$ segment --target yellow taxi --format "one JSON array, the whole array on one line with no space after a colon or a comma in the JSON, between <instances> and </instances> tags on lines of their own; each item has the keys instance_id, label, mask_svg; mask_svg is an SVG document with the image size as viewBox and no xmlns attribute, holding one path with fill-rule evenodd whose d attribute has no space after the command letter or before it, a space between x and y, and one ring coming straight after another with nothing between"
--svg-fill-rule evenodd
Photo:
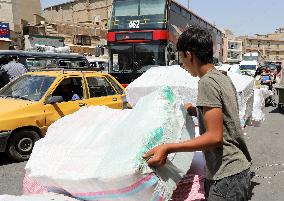
<instances>
[{"instance_id":1,"label":"yellow taxi","mask_svg":"<svg viewBox=\"0 0 284 201\"><path fill-rule=\"evenodd\" d=\"M31 72L26 74L5 86L0 91L0 152L7 152L10 157L17 161L23 161L28 159L36 140L44 137L48 127L55 121L64 116L72 113L80 109L81 107L97 105L104 105L114 109L123 109L127 108L127 104L124 92L124 88L113 77L108 74L99 73L94 71L73 71L59 70L57 71L47 71Z\"/></svg>"}]
</instances>

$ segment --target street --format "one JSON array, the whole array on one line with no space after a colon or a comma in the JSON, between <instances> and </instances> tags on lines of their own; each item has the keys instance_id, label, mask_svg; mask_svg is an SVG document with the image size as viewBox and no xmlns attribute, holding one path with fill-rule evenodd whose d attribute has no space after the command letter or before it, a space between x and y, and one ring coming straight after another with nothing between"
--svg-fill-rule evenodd
<instances>
[{"instance_id":1,"label":"street","mask_svg":"<svg viewBox=\"0 0 284 201\"><path fill-rule=\"evenodd\" d=\"M268 200L279 201L283 200L284 194L284 164L284 158L282 154L284 152L284 148L283 144L284 140L283 125L284 115L279 113L277 108L270 107L265 109L266 119L261 127L247 127L245 130L245 137L253 159L252 171L256 175L252 181L252 186L251 201L266 201ZM22 195L22 181L25 173L24 169L26 162L20 163L14 163L3 154L0 154L0 174L1 178L0 185L0 194Z\"/></svg>"},{"instance_id":2,"label":"street","mask_svg":"<svg viewBox=\"0 0 284 201\"><path fill-rule=\"evenodd\" d=\"M253 159L252 172L254 172L261 177L254 177L252 184L253 188L252 193L252 201L265 201L269 200L278 201L283 200L284 196L284 158L282 154L284 153L284 145L283 147L284 138L283 125L284 115L279 113L277 108L270 107L265 109L266 114L265 118L266 118L265 122L263 123L261 127L248 127L245 129L246 137L246 141ZM271 177L271 179L267 178L262 177ZM274 165L276 164L283 164L281 165ZM257 170L255 169L260 168Z\"/></svg>"}]
</instances>

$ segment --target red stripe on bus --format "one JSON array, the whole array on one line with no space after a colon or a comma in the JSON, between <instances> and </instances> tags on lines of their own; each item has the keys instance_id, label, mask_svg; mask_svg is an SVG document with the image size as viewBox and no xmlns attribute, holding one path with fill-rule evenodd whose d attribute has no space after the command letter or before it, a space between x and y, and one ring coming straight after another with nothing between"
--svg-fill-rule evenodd
<instances>
[{"instance_id":1,"label":"red stripe on bus","mask_svg":"<svg viewBox=\"0 0 284 201\"><path fill-rule=\"evenodd\" d=\"M140 30L138 31L124 31L112 32L108 32L107 37L108 42L115 42L116 40L116 34L119 33L125 33L142 32L152 32L153 35L152 40L167 40L169 36L169 34L167 30ZM122 41L118 41L121 42L145 42L150 40L124 40Z\"/></svg>"},{"instance_id":2,"label":"red stripe on bus","mask_svg":"<svg viewBox=\"0 0 284 201\"><path fill-rule=\"evenodd\" d=\"M115 34L117 33L113 32L108 32L107 35L107 40L110 42L114 42L115 40Z\"/></svg>"},{"instance_id":3,"label":"red stripe on bus","mask_svg":"<svg viewBox=\"0 0 284 201\"><path fill-rule=\"evenodd\" d=\"M153 31L153 40L167 40L168 38L168 31L166 30L155 30L157 31Z\"/></svg>"}]
</instances>

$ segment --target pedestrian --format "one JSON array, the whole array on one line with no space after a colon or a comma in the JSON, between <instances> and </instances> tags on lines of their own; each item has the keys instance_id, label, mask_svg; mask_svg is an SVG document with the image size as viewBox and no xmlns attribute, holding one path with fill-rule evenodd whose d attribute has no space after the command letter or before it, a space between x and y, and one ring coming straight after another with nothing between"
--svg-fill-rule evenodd
<instances>
[{"instance_id":1,"label":"pedestrian","mask_svg":"<svg viewBox=\"0 0 284 201\"><path fill-rule=\"evenodd\" d=\"M282 69L281 65L278 65L275 70L273 74L274 81L276 85L279 85L281 83L282 75Z\"/></svg>"},{"instance_id":2,"label":"pedestrian","mask_svg":"<svg viewBox=\"0 0 284 201\"><path fill-rule=\"evenodd\" d=\"M12 81L16 79L22 75L27 72L27 70L25 66L19 62L18 61L17 57L10 57L9 59L9 63L5 65L4 65L0 68L4 71L6 71L9 76L9 81Z\"/></svg>"},{"instance_id":3,"label":"pedestrian","mask_svg":"<svg viewBox=\"0 0 284 201\"><path fill-rule=\"evenodd\" d=\"M250 172L251 158L244 139L240 124L238 104L236 95L236 91L229 77L223 74L213 67L213 47L212 36L208 31L197 26L193 25L179 37L177 47L183 64L183 68L189 72L192 76L201 78L198 84L198 95L196 107L191 104L185 105L189 115L198 117L199 123L200 136L184 142L160 145L151 150L142 157L147 160L149 166L157 167L162 166L166 163L168 153L184 152L203 151L206 163L205 168L205 196L207 201L225 201L229 200L240 201L245 201L249 199L249 193L251 176Z\"/></svg>"}]
</instances>

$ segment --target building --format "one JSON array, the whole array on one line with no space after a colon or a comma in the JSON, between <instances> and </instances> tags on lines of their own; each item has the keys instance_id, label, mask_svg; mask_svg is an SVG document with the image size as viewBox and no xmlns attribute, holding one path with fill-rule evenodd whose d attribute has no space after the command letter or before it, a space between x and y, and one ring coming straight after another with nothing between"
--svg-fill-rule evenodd
<instances>
[{"instance_id":1,"label":"building","mask_svg":"<svg viewBox=\"0 0 284 201\"><path fill-rule=\"evenodd\" d=\"M11 38L18 45L20 45L21 41L20 41L22 34L21 36L22 30L22 24L21 24L23 20L29 22L33 20L34 16L34 14L40 14L41 12L41 4L40 0L0 0L0 22L3 23L9 23L9 27L11 31L10 39Z\"/></svg>"},{"instance_id":2,"label":"building","mask_svg":"<svg viewBox=\"0 0 284 201\"><path fill-rule=\"evenodd\" d=\"M21 32L21 20L24 20L29 22L33 20L33 15L36 14L40 14L41 12L41 5L40 0L1 0L0 3L0 21L3 22L8 22L10 25L10 29L13 31L17 32Z\"/></svg>"},{"instance_id":3,"label":"building","mask_svg":"<svg viewBox=\"0 0 284 201\"><path fill-rule=\"evenodd\" d=\"M254 36L244 36L240 37L243 41L243 50L245 53L252 52L260 52L267 62L268 61L284 61L284 28L279 28L273 33L265 35L260 35L258 34Z\"/></svg>"},{"instance_id":4,"label":"building","mask_svg":"<svg viewBox=\"0 0 284 201\"><path fill-rule=\"evenodd\" d=\"M78 52L84 53L88 53L87 49L90 49L89 53L94 53L94 47L103 47L107 44L106 40L108 19L111 13L112 1L110 0L74 0L69 2L45 8L43 12L44 13L44 17L47 23L47 35L54 36L61 36L65 38L65 43ZM81 52L80 47L83 47Z\"/></svg>"},{"instance_id":5,"label":"building","mask_svg":"<svg viewBox=\"0 0 284 201\"><path fill-rule=\"evenodd\" d=\"M229 63L233 64L234 63L238 63L241 61L242 61L243 50L242 41L241 39L235 37L232 31L225 29L223 32L224 36L223 41L223 62L225 63Z\"/></svg>"},{"instance_id":6,"label":"building","mask_svg":"<svg viewBox=\"0 0 284 201\"><path fill-rule=\"evenodd\" d=\"M0 38L0 50L9 50L11 40L6 38Z\"/></svg>"}]
</instances>

